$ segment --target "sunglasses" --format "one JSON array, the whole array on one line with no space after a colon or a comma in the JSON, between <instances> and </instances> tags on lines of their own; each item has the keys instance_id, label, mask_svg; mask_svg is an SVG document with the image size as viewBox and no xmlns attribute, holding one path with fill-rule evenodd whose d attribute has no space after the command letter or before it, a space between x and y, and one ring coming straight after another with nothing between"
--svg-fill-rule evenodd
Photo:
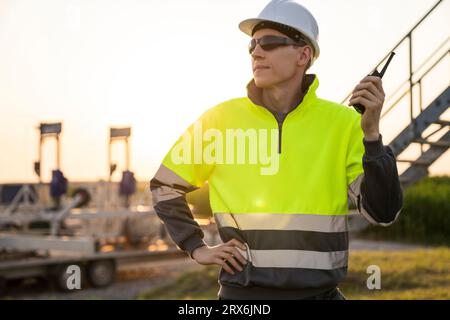
<instances>
[{"instance_id":1,"label":"sunglasses","mask_svg":"<svg viewBox=\"0 0 450 320\"><path fill-rule=\"evenodd\" d=\"M303 46L307 43L302 39L295 41L289 38L282 37L278 36L268 35L262 37L258 39L252 39L248 45L249 53L252 54L258 43L264 51L270 51L282 46L287 46L291 45L298 46Z\"/></svg>"}]
</instances>

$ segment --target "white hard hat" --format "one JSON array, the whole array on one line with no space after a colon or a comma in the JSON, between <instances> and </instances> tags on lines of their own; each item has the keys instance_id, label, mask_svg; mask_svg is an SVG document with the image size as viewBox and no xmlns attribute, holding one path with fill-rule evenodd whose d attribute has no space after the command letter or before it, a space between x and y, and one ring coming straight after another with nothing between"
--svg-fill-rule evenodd
<instances>
[{"instance_id":1,"label":"white hard hat","mask_svg":"<svg viewBox=\"0 0 450 320\"><path fill-rule=\"evenodd\" d=\"M318 43L318 38L319 34L318 25L315 19L309 10L295 0L272 0L260 13L257 18L247 19L239 23L239 29L252 37L252 32L255 26L264 21L273 22L287 26L292 28L304 35L313 47L314 55L310 65L312 65L315 59L317 59L320 53L320 49Z\"/></svg>"}]
</instances>

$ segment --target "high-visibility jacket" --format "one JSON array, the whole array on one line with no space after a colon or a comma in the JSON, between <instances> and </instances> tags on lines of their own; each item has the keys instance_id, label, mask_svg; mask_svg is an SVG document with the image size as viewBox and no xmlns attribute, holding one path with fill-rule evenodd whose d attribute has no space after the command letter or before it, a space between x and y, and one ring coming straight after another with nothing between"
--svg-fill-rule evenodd
<instances>
[{"instance_id":1,"label":"high-visibility jacket","mask_svg":"<svg viewBox=\"0 0 450 320\"><path fill-rule=\"evenodd\" d=\"M374 224L388 225L395 220L402 206L402 195L394 156L389 147L383 146L381 134L378 141L365 141L360 123L362 117L354 109L317 97L318 79L316 75L307 75L307 88L298 106L281 119L268 108L261 105L254 82L249 83L249 96L226 101L208 110L188 128L168 152L151 183L155 211L164 222L171 236L180 248L190 252L204 244L202 231L194 220L185 199L185 193L200 187L208 181L210 203L221 239L225 242L234 238L246 244L247 250L241 252L249 261L243 270L232 275L221 269L220 278L221 290L219 294L222 298L303 298L324 292L335 287L346 276L348 255L348 196L354 199L361 214Z\"/></svg>"}]
</instances>

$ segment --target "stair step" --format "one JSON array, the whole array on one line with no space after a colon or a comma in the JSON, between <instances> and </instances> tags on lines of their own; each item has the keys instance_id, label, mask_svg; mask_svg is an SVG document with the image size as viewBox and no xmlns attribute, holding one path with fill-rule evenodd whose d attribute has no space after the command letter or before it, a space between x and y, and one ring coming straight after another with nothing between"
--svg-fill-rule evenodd
<instances>
[{"instance_id":1,"label":"stair step","mask_svg":"<svg viewBox=\"0 0 450 320\"><path fill-rule=\"evenodd\" d=\"M399 180L401 183L410 182L414 180L414 178L412 177L407 177L401 176L400 175Z\"/></svg>"},{"instance_id":2,"label":"stair step","mask_svg":"<svg viewBox=\"0 0 450 320\"><path fill-rule=\"evenodd\" d=\"M442 126L450 126L450 121L440 120L438 120L433 123L438 124Z\"/></svg>"},{"instance_id":3,"label":"stair step","mask_svg":"<svg viewBox=\"0 0 450 320\"><path fill-rule=\"evenodd\" d=\"M429 166L432 164L428 161L422 160L416 160L400 159L395 160L398 162L406 163L410 163L412 165Z\"/></svg>"},{"instance_id":4,"label":"stair step","mask_svg":"<svg viewBox=\"0 0 450 320\"><path fill-rule=\"evenodd\" d=\"M423 144L427 144L431 146L446 148L450 148L450 142L444 141L438 141L432 142L434 141L428 141L424 139L415 139L414 142Z\"/></svg>"}]
</instances>

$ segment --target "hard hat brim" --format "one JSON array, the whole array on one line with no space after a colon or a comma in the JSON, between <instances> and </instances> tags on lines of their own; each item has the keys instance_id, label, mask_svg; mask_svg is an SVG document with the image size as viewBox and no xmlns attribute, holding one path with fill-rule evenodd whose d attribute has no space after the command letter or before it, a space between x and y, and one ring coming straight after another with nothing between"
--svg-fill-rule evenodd
<instances>
[{"instance_id":1,"label":"hard hat brim","mask_svg":"<svg viewBox=\"0 0 450 320\"><path fill-rule=\"evenodd\" d=\"M255 26L259 23L265 21L269 21L266 19L253 18L251 19L246 19L239 23L239 29L246 34L250 36L252 36L252 31Z\"/></svg>"}]
</instances>

